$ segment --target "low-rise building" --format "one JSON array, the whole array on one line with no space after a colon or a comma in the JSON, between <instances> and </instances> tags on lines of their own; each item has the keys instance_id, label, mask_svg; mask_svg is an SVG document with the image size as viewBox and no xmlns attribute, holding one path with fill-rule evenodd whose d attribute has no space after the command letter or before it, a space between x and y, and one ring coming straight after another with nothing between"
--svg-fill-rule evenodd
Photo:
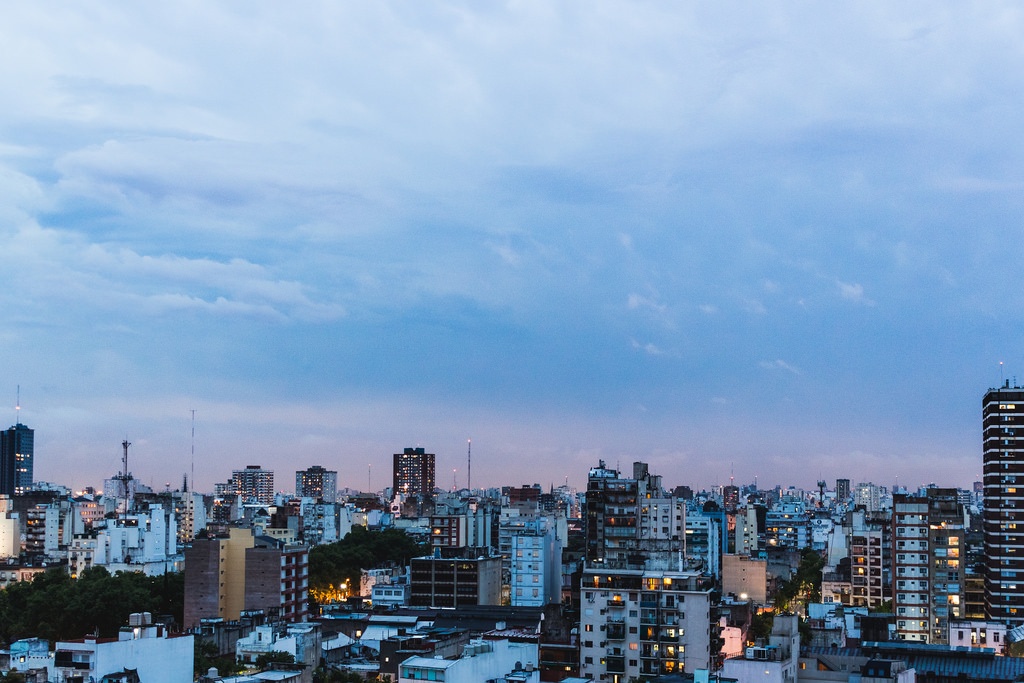
<instances>
[{"instance_id":1,"label":"low-rise building","mask_svg":"<svg viewBox=\"0 0 1024 683\"><path fill-rule=\"evenodd\" d=\"M238 661L250 664L256 663L259 657L274 652L284 652L292 655L295 662L314 668L319 664L322 653L322 633L320 624L304 622L295 624L286 624L260 625L246 637L237 639L235 654Z\"/></svg>"},{"instance_id":2,"label":"low-rise building","mask_svg":"<svg viewBox=\"0 0 1024 683\"><path fill-rule=\"evenodd\" d=\"M194 640L192 635L170 634L162 624L153 624L149 613L133 614L127 627L123 627L117 638L104 638L88 637L80 640L62 641L56 643L53 670L54 679L69 683L81 683L104 680L110 674L120 675L127 670L136 670L139 680L149 683L179 683L193 680Z\"/></svg>"},{"instance_id":3,"label":"low-rise building","mask_svg":"<svg viewBox=\"0 0 1024 683\"><path fill-rule=\"evenodd\" d=\"M480 683L491 680L501 680L518 683L539 683L538 654L537 636L528 637L486 636L469 644L458 659L440 659L432 657L412 656L399 665L398 683L415 683L421 681L444 681L448 683Z\"/></svg>"},{"instance_id":4,"label":"low-rise building","mask_svg":"<svg viewBox=\"0 0 1024 683\"><path fill-rule=\"evenodd\" d=\"M437 557L421 557L411 560L411 605L425 607L458 607L466 605L501 605L501 557L484 557L449 559Z\"/></svg>"},{"instance_id":5,"label":"low-rise building","mask_svg":"<svg viewBox=\"0 0 1024 683\"><path fill-rule=\"evenodd\" d=\"M1002 622L957 620L950 620L948 640L949 645L954 647L983 648L993 649L997 654L1005 654L1008 628L1006 624Z\"/></svg>"},{"instance_id":6,"label":"low-rise building","mask_svg":"<svg viewBox=\"0 0 1024 683\"><path fill-rule=\"evenodd\" d=\"M776 615L768 645L745 648L743 656L726 659L722 672L723 677L744 681L762 681L766 683L796 683L798 674L798 662L800 654L800 639L798 629L798 616L790 615Z\"/></svg>"}]
</instances>

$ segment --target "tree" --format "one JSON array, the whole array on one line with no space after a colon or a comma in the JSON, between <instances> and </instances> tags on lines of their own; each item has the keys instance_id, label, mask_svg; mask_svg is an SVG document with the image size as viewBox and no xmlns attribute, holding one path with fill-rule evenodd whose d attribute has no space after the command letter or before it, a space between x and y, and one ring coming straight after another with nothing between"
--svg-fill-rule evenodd
<instances>
[{"instance_id":1,"label":"tree","mask_svg":"<svg viewBox=\"0 0 1024 683\"><path fill-rule=\"evenodd\" d=\"M271 664L276 663L292 664L296 661L292 653L275 650L261 654L257 658L255 664L256 668L262 670L267 669Z\"/></svg>"},{"instance_id":2,"label":"tree","mask_svg":"<svg viewBox=\"0 0 1024 683\"><path fill-rule=\"evenodd\" d=\"M363 569L375 567L390 563L406 565L412 557L426 554L429 550L425 545L417 542L401 530L391 529L380 531L370 531L358 525L344 538L334 543L317 546L311 549L309 561L309 581L311 601L318 595L330 599L337 594L340 586L357 587L359 583Z\"/></svg>"},{"instance_id":3,"label":"tree","mask_svg":"<svg viewBox=\"0 0 1024 683\"><path fill-rule=\"evenodd\" d=\"M775 607L781 611L793 611L793 607L802 607L805 612L807 603L820 601L822 575L825 559L820 553L809 548L802 551L801 560L796 572L788 581L783 582L775 598Z\"/></svg>"},{"instance_id":4,"label":"tree","mask_svg":"<svg viewBox=\"0 0 1024 683\"><path fill-rule=\"evenodd\" d=\"M747 634L747 640L754 643L758 642L759 639L766 643L770 635L773 627L774 618L774 614L770 612L761 612L753 615Z\"/></svg>"},{"instance_id":5,"label":"tree","mask_svg":"<svg viewBox=\"0 0 1024 683\"><path fill-rule=\"evenodd\" d=\"M78 638L95 633L103 637L113 637L126 624L131 613L148 612L158 615L169 614L180 624L183 617L184 576L180 573L154 577L135 572L122 572L112 575L102 566L86 569L76 581L59 568L36 574L32 581L15 583L0 593L0 641L7 642L27 637L39 637L51 641Z\"/></svg>"},{"instance_id":6,"label":"tree","mask_svg":"<svg viewBox=\"0 0 1024 683\"><path fill-rule=\"evenodd\" d=\"M216 668L220 676L233 676L240 670L234 655L221 655L214 642L196 638L194 646L194 670L195 678L206 674L210 668Z\"/></svg>"}]
</instances>

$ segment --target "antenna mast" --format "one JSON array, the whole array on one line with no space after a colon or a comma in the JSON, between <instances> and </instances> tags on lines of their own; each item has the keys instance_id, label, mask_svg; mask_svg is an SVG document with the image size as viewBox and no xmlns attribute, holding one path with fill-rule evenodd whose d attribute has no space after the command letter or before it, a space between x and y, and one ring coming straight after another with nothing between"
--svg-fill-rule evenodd
<instances>
[{"instance_id":1,"label":"antenna mast","mask_svg":"<svg viewBox=\"0 0 1024 683\"><path fill-rule=\"evenodd\" d=\"M20 418L20 384L17 386L16 401L16 419L15 423L17 427L21 425Z\"/></svg>"},{"instance_id":2,"label":"antenna mast","mask_svg":"<svg viewBox=\"0 0 1024 683\"><path fill-rule=\"evenodd\" d=\"M131 443L126 439L122 442L123 452L122 472L116 478L120 481L124 499L124 506L123 515L125 516L129 513L131 493L130 492L130 483L133 478L128 469L128 450Z\"/></svg>"},{"instance_id":3,"label":"antenna mast","mask_svg":"<svg viewBox=\"0 0 1024 683\"><path fill-rule=\"evenodd\" d=\"M196 410L191 408L191 476L193 490L195 487L194 467L195 459L194 461L195 449L195 416Z\"/></svg>"},{"instance_id":4,"label":"antenna mast","mask_svg":"<svg viewBox=\"0 0 1024 683\"><path fill-rule=\"evenodd\" d=\"M472 491L471 482L471 438L467 440L467 488L470 492Z\"/></svg>"}]
</instances>

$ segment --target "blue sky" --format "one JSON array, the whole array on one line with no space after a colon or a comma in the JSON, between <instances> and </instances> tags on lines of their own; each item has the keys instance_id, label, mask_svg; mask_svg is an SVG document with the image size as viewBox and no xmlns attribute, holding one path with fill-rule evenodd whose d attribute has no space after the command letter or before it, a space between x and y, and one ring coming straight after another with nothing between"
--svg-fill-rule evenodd
<instances>
[{"instance_id":1,"label":"blue sky","mask_svg":"<svg viewBox=\"0 0 1024 683\"><path fill-rule=\"evenodd\" d=\"M148 484L177 486L191 467L191 410L196 410L195 477L202 490L249 463L275 469L285 490L295 470L318 463L338 470L342 486L382 488L390 482L390 453L419 444L439 454L438 482L465 484L466 438L474 441L473 485L582 483L590 466L646 460L670 484L709 486L735 480L812 487L817 479L967 485L980 473L980 400L985 389L1024 371L1020 269L1022 247L1024 10L1012 3L679 4L665 3L246 3L183 2L148 6L67 3L58 10L26 4L8 7L0 31L0 304L0 375L12 416L20 384L23 421L36 429L37 479L95 486L118 469L121 439L133 441L132 470Z\"/></svg>"}]
</instances>

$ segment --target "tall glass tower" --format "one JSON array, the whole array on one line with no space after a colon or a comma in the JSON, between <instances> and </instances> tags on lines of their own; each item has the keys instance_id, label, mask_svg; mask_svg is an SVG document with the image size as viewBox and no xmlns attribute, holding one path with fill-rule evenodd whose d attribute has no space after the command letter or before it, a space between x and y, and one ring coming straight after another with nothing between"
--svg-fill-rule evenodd
<instances>
[{"instance_id":1,"label":"tall glass tower","mask_svg":"<svg viewBox=\"0 0 1024 683\"><path fill-rule=\"evenodd\" d=\"M24 425L19 423L0 433L0 494L12 495L21 494L30 489L33 483L34 437L34 430Z\"/></svg>"}]
</instances>

